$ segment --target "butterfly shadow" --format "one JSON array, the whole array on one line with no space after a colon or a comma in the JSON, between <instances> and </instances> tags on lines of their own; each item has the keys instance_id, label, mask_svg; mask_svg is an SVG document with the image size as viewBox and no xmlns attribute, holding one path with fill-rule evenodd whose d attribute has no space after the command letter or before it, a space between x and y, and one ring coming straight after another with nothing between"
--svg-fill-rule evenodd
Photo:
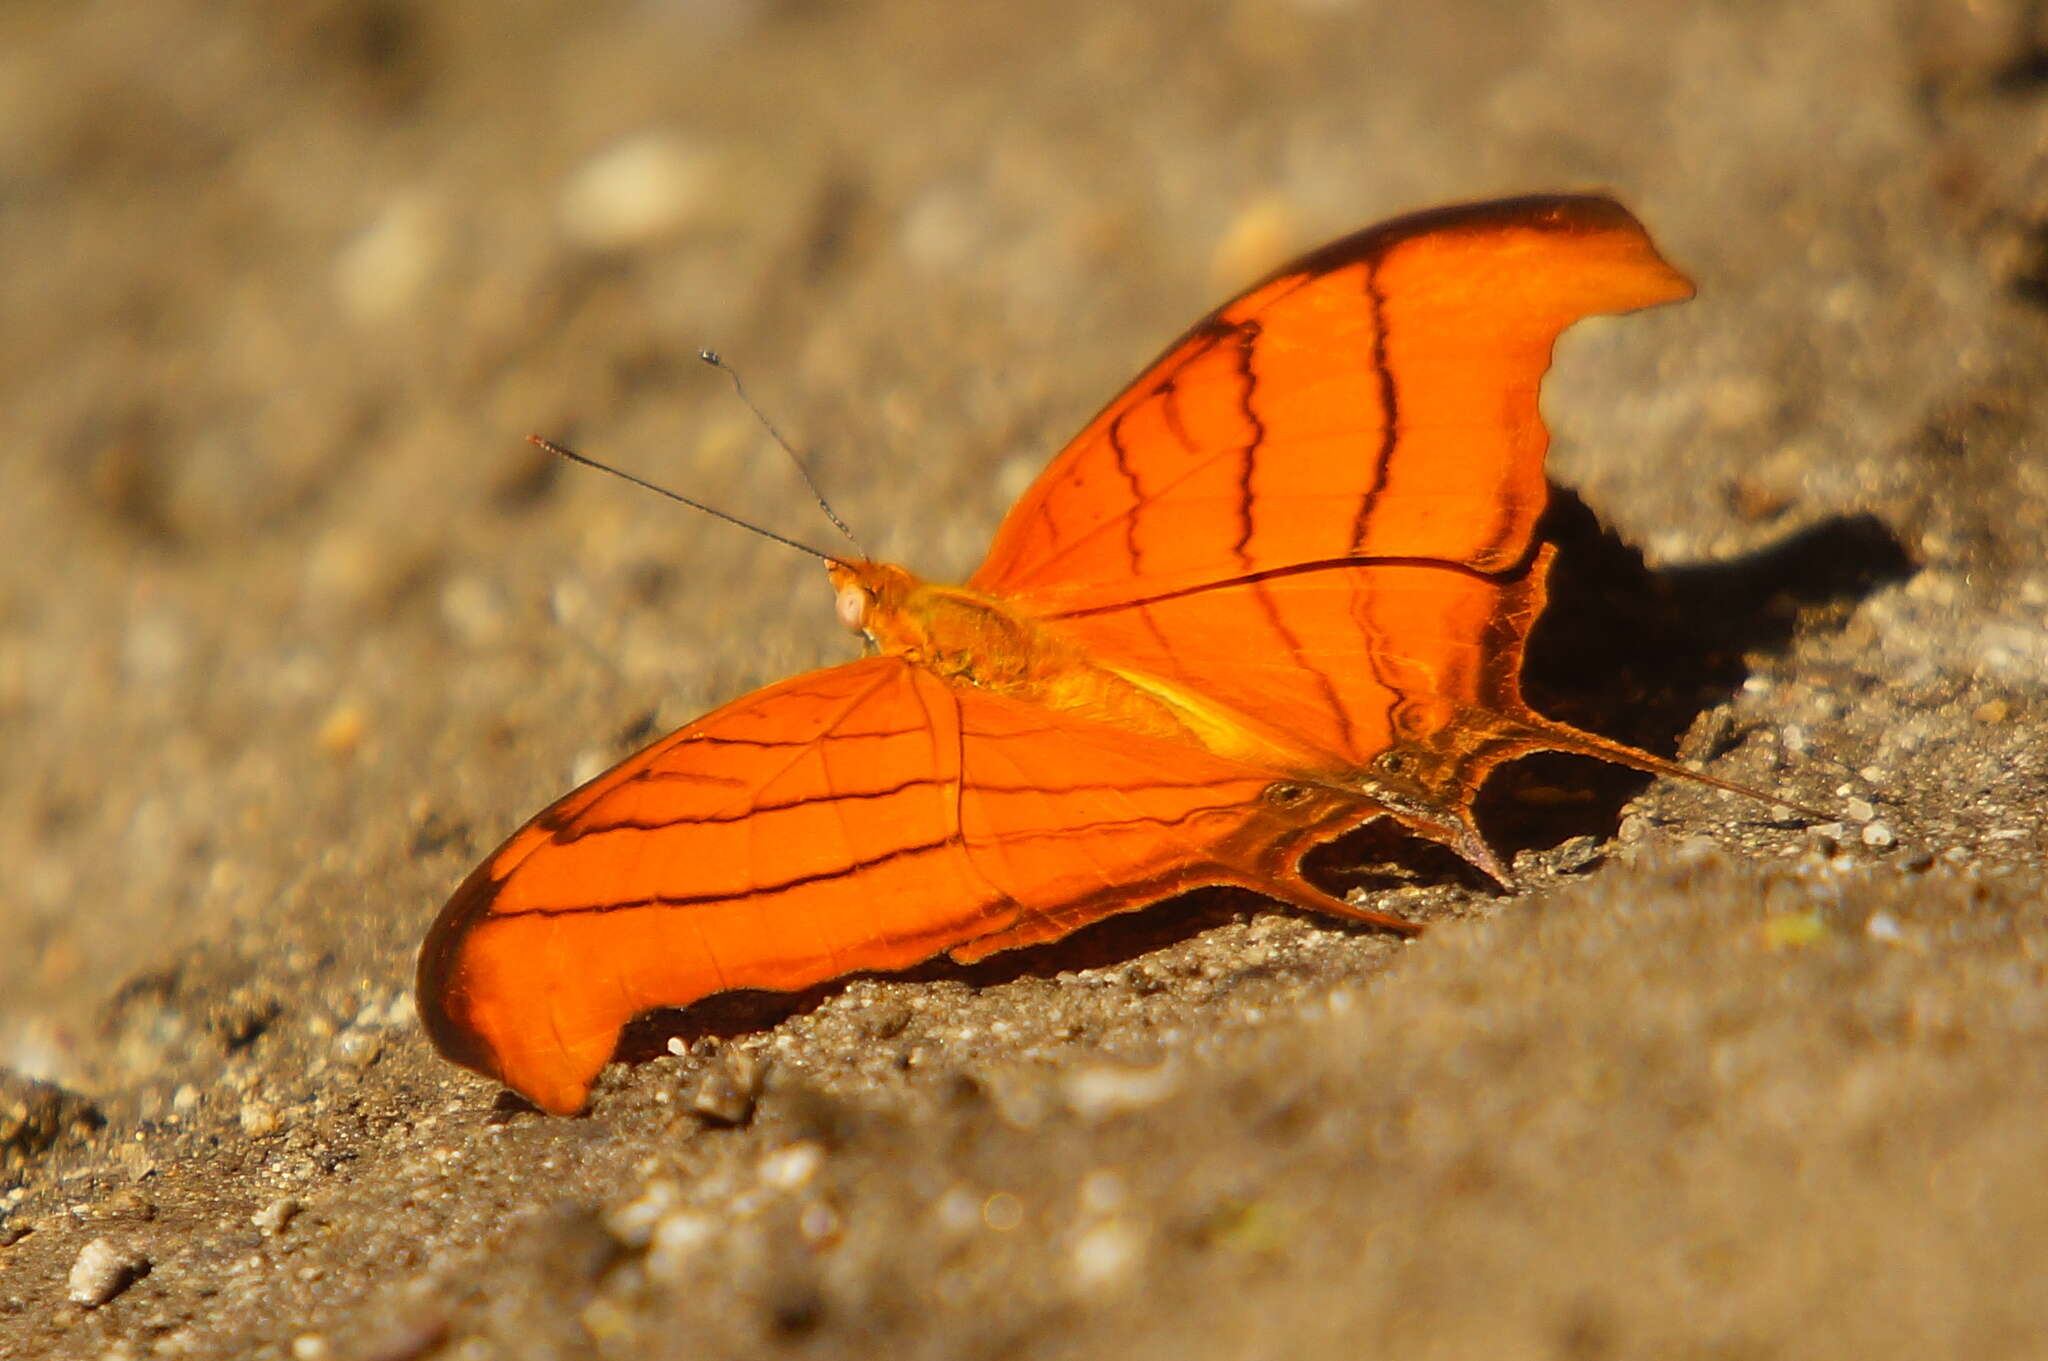
<instances>
[{"instance_id":1,"label":"butterfly shadow","mask_svg":"<svg viewBox=\"0 0 2048 1361\"><path fill-rule=\"evenodd\" d=\"M1755 659L1784 655L1800 635L1839 627L1867 595L1911 576L1918 567L1896 534L1873 514L1830 517L1736 559L1650 569L1639 552L1603 526L1574 491L1555 485L1538 536L1559 548L1549 581L1549 602L1530 639L1523 676L1525 696L1538 713L1660 754L1673 752L1675 735L1693 734L1679 754L1686 759L1709 760L1739 745L1755 725L1702 726L1701 717L1725 705L1749 677ZM1504 857L1588 835L1604 841L1617 829L1622 808L1651 782L1650 775L1578 756L1541 755L1514 763L1488 784L1475 808L1482 825Z\"/></svg>"},{"instance_id":2,"label":"butterfly shadow","mask_svg":"<svg viewBox=\"0 0 2048 1361\"><path fill-rule=\"evenodd\" d=\"M1577 494L1554 484L1539 536L1559 549L1549 582L1549 603L1530 641L1523 677L1526 697L1538 713L1660 753L1742 686L1752 657L1783 653L1799 634L1836 625L1869 593L1911 575L1916 566L1895 534L1873 515L1844 516L1821 521L1740 559L1652 570L1637 550L1603 527ZM1098 922L1058 941L1002 953L970 966L940 958L888 975L850 975L798 993L732 992L706 999L686 1010L653 1013L629 1026L617 1056L631 1063L700 1041L744 1037L814 1009L856 978L879 976L908 981L956 980L975 988L1127 963L1274 904L1246 891L1212 888ZM1605 842L1617 830L1622 810L1650 781L1640 772L1578 756L1538 755L1512 763L1489 781L1476 806L1478 821L1503 859L1576 841ZM1309 858L1309 873L1332 891L1450 884L1480 894L1498 888L1445 848L1416 839L1384 819L1320 848ZM1735 745L1744 734L1731 727L1684 755L1707 759ZM1566 869L1591 867L1598 855L1565 862Z\"/></svg>"}]
</instances>

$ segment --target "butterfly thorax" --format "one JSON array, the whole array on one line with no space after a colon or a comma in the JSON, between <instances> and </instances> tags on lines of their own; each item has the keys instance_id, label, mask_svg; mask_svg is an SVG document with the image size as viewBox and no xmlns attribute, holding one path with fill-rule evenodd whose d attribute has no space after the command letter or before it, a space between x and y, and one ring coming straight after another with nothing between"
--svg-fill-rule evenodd
<instances>
[{"instance_id":1,"label":"butterfly thorax","mask_svg":"<svg viewBox=\"0 0 2048 1361\"><path fill-rule=\"evenodd\" d=\"M1215 751L1244 745L1243 741L1218 740L1222 729L1232 729L1240 740L1249 736L1234 723L1215 723L1197 704L1161 681L1099 664L1055 624L1039 618L1020 606L963 588L931 584L890 563L829 564L842 621L865 636L882 655L898 656L955 685L993 692L1151 736L1194 741ZM1268 755L1263 751L1232 750L1234 756Z\"/></svg>"}]
</instances>

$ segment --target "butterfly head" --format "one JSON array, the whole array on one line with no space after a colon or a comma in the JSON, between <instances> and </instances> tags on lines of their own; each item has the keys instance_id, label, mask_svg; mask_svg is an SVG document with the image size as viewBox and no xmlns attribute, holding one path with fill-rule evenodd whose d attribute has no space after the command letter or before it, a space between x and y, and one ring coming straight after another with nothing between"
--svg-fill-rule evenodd
<instances>
[{"instance_id":1,"label":"butterfly head","mask_svg":"<svg viewBox=\"0 0 2048 1361\"><path fill-rule=\"evenodd\" d=\"M900 618L905 604L919 583L906 569L889 564L870 561L843 562L835 560L827 563L828 576L835 590L835 611L841 623L851 631L881 643L883 633L893 632L889 622Z\"/></svg>"}]
</instances>

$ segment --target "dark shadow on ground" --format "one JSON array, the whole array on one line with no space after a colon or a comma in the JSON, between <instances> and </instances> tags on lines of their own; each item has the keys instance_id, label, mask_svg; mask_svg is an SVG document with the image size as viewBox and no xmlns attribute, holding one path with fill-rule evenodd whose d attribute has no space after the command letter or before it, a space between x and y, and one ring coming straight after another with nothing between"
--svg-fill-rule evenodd
<instances>
[{"instance_id":1,"label":"dark shadow on ground","mask_svg":"<svg viewBox=\"0 0 2048 1361\"><path fill-rule=\"evenodd\" d=\"M1911 575L1917 567L1894 532L1871 514L1831 518L1736 560L1650 571L1638 551L1604 528L1574 492L1554 484L1539 535L1559 548L1549 581L1549 603L1530 641L1524 672L1524 696L1537 712L1668 757L1701 714L1730 698L1752 672L1754 659L1783 653L1799 631L1835 627L1866 595ZM1625 803L1648 784L1649 777L1628 769L1578 757L1537 756L1503 768L1478 800L1477 817L1504 857L1580 835L1611 836ZM1711 748L1685 755L1706 758L1720 753Z\"/></svg>"},{"instance_id":2,"label":"dark shadow on ground","mask_svg":"<svg viewBox=\"0 0 2048 1361\"><path fill-rule=\"evenodd\" d=\"M1872 515L1832 518L1736 561L1652 572L1639 552L1602 527L1575 493L1556 485L1538 534L1559 548L1550 578L1549 603L1531 641L1524 674L1525 696L1538 713L1666 755L1701 713L1728 699L1749 673L1748 657L1782 651L1801 628L1822 627L1874 590L1910 575L1915 567L1895 534ZM1580 757L1536 756L1502 768L1477 801L1478 820L1503 858L1577 837L1609 838L1626 803L1649 782L1639 772ZM1273 904L1254 893L1207 889L1095 924L1057 942L1006 952L969 967L940 958L890 977L918 980L955 979L975 987L1127 962ZM1446 881L1484 889L1490 882L1452 853L1382 820L1311 853L1310 872L1333 891ZM669 1041L743 1036L815 1007L850 981L840 979L797 994L738 992L709 998L682 1012L658 1012L629 1027L617 1057L631 1063L666 1052Z\"/></svg>"}]
</instances>

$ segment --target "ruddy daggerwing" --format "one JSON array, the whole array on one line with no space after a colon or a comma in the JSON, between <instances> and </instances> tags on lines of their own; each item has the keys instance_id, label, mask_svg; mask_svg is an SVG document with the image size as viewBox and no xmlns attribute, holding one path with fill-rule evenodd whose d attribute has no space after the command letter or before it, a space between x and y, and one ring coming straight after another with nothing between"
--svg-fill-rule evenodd
<instances>
[{"instance_id":1,"label":"ruddy daggerwing","mask_svg":"<svg viewBox=\"0 0 2048 1361\"><path fill-rule=\"evenodd\" d=\"M1056 457L1003 521L987 559L963 588L927 584L894 564L830 561L839 615L877 654L757 690L659 741L545 809L466 878L431 927L418 966L419 1013L439 1051L558 1114L578 1111L629 1020L729 989L797 990L850 972L900 969L944 952L966 963L1204 886L1236 885L1297 906L1410 934L1417 925L1325 894L1299 868L1309 848L1384 816L1507 882L1470 813L1478 786L1499 763L1542 749L1578 753L1663 775L1705 779L1644 752L1538 717L1519 695L1523 647L1542 606L1551 550L1534 539L1547 491L1538 391L1558 333L1583 316L1632 310L1692 295L1631 214L1606 197L1544 196L1445 208L1367 228L1289 265L1193 327Z\"/></svg>"}]
</instances>

